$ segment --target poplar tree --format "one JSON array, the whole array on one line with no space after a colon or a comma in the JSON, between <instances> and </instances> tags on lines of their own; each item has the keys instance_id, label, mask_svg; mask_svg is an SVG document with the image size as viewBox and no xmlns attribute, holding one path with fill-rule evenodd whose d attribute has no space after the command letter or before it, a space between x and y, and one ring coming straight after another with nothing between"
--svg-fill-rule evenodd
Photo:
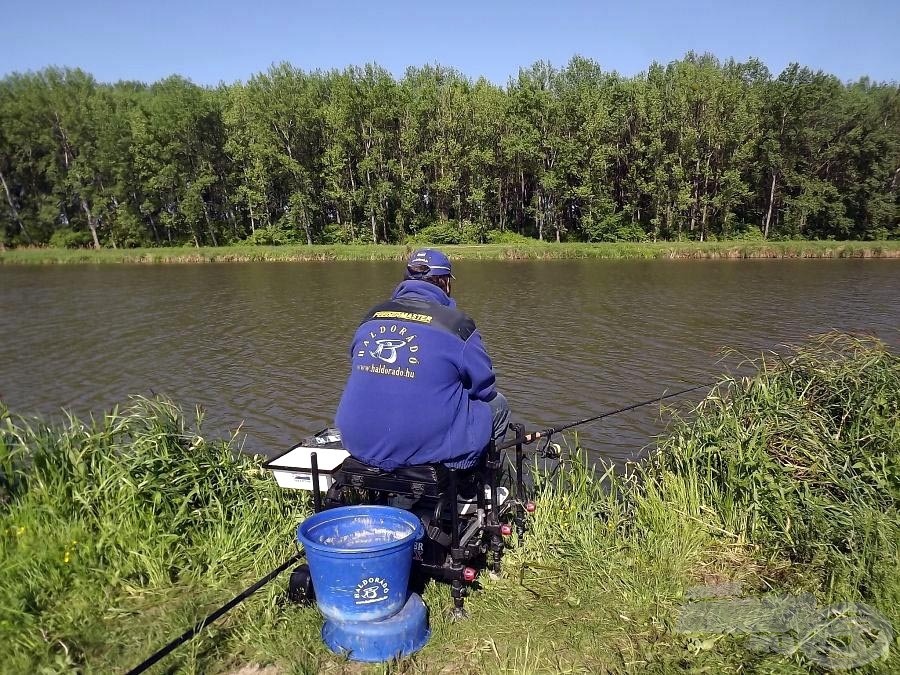
<instances>
[{"instance_id":1,"label":"poplar tree","mask_svg":"<svg viewBox=\"0 0 900 675\"><path fill-rule=\"evenodd\" d=\"M896 83L842 82L827 73L792 64L775 77L759 60L721 62L710 54L692 54L627 78L578 56L560 70L542 61L523 68L503 86L438 65L410 68L398 79L377 65L310 73L283 63L235 84L203 88L177 76L149 85L133 82L99 83L81 70L51 68L35 73L9 75L0 80L0 244L111 247L182 244L388 242L478 243L522 235L542 240L623 241L749 237L883 239L900 237L900 89Z\"/></svg>"}]
</instances>

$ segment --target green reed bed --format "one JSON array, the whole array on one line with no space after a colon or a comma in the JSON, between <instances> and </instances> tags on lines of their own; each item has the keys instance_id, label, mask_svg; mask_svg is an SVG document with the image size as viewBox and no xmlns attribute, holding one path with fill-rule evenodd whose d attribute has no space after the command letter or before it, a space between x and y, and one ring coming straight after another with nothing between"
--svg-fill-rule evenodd
<instances>
[{"instance_id":1,"label":"green reed bed","mask_svg":"<svg viewBox=\"0 0 900 675\"><path fill-rule=\"evenodd\" d=\"M431 609L432 639L421 653L392 666L358 667L328 653L318 638L322 620L315 609L285 603L286 574L162 663L157 672L235 672L249 664L270 667L269 673L316 672L512 673L704 670L710 672L805 672L819 667L799 650L778 654L738 637L685 634L677 620L694 587L740 583L747 597L810 592L822 607L841 601L864 601L900 628L900 359L873 339L831 335L814 340L786 357L759 359L757 376L739 381L724 379L694 413L675 419L650 461L618 474L592 464L576 449L558 474L538 477L538 506L528 536L508 551L502 577L489 580L467 601L470 619L452 624L446 617L451 604L447 587L430 585L424 596ZM33 672L39 669L115 672L130 666L289 556L294 527L308 512L308 499L281 492L250 457L234 457L229 442L209 442L168 402L137 399L130 408L87 425L73 420L52 428L2 416L2 561L0 585L0 672ZM869 672L897 672L900 644L894 642L888 654L866 666Z\"/></svg>"},{"instance_id":2,"label":"green reed bed","mask_svg":"<svg viewBox=\"0 0 900 675\"><path fill-rule=\"evenodd\" d=\"M676 476L697 486L704 505L717 515L721 526L746 541L752 541L797 569L801 582L836 596L864 596L900 602L897 571L900 558L900 359L874 340L834 334L820 338L788 359L771 357L760 360L758 376L742 383L723 382L701 405L690 423L681 425L665 440L655 458L652 475Z\"/></svg>"},{"instance_id":3,"label":"green reed bed","mask_svg":"<svg viewBox=\"0 0 900 675\"><path fill-rule=\"evenodd\" d=\"M454 259L526 260L581 259L692 259L900 258L900 241L845 242L823 241L782 241L661 242L565 243L540 242L517 236L512 243L440 245ZM91 250L87 249L22 248L0 251L0 264L91 264L114 263L147 264L224 262L299 262L345 260L404 260L418 244L404 245L312 245L255 246L246 244L218 247L173 247Z\"/></svg>"}]
</instances>

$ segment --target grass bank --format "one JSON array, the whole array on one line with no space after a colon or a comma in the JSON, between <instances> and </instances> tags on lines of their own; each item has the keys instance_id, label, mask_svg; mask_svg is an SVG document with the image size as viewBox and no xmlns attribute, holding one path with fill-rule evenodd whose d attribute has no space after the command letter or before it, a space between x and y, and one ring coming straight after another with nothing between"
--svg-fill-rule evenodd
<instances>
[{"instance_id":1,"label":"grass bank","mask_svg":"<svg viewBox=\"0 0 900 675\"><path fill-rule=\"evenodd\" d=\"M900 359L874 340L832 335L815 340L785 359L760 359L756 376L738 381L724 379L688 418L676 420L652 459L622 476L590 470L578 451L555 477L545 477L529 535L507 554L503 578L489 581L467 601L470 620L451 624L446 618L450 603L447 587L428 586L433 635L425 650L388 670L407 673L700 671L715 672L804 672L822 667L824 656L854 650L845 636L834 636L835 621L854 624L842 602L861 601L900 628ZM0 419L0 641L0 672L74 671L111 672L129 667L290 555L292 528L309 511L306 498L278 490L252 457L233 457L230 441L210 441L169 402L136 398L128 408L87 423L74 420L53 428L3 413ZM286 574L166 660L160 672L233 672L249 663L270 666L269 672L385 672L382 667L358 668L328 653L318 638L322 620L317 611L284 602ZM821 620L786 630L786 638L767 641L687 628L679 618L703 596L724 593L753 599L811 593ZM887 673L900 671L900 642L885 643L882 631L869 671Z\"/></svg>"},{"instance_id":2,"label":"grass bank","mask_svg":"<svg viewBox=\"0 0 900 675\"><path fill-rule=\"evenodd\" d=\"M809 241L767 242L726 241L720 242L598 243L558 243L534 242L512 244L456 245L441 246L453 259L538 260L591 258L596 259L765 259L826 258L900 258L900 241L857 242ZM286 262L336 260L403 260L414 248L409 245L314 245L258 246L237 245L225 247L188 247L90 250L86 249L23 248L0 251L0 264L183 263L278 261Z\"/></svg>"}]
</instances>

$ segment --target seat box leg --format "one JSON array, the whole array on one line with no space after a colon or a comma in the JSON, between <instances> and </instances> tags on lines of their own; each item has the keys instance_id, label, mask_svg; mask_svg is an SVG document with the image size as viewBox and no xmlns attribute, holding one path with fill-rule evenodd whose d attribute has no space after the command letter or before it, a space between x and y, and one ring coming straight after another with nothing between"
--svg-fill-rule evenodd
<instances>
[{"instance_id":1,"label":"seat box leg","mask_svg":"<svg viewBox=\"0 0 900 675\"><path fill-rule=\"evenodd\" d=\"M451 612L451 620L461 620L467 618L467 613L464 607L464 599L466 591L462 583L459 579L454 579L451 584L451 596L453 600L454 606Z\"/></svg>"}]
</instances>

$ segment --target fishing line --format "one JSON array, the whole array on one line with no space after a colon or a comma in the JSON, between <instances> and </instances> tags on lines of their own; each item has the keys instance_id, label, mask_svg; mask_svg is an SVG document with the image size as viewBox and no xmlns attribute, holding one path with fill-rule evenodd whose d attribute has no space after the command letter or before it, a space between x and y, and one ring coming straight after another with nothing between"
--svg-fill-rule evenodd
<instances>
[{"instance_id":1,"label":"fishing line","mask_svg":"<svg viewBox=\"0 0 900 675\"><path fill-rule=\"evenodd\" d=\"M563 464L569 461L563 458L563 453L560 446L552 442L552 435L582 425L586 424L695 391L713 386L717 382L707 382L641 402L606 412L557 427L551 427L543 430L532 432L502 443L496 446L497 452L520 444L528 444L538 441L542 441L535 453L535 461L539 458L557 460L554 466L547 477L548 482L555 477ZM514 475L516 470L511 457L507 454L505 458L508 469Z\"/></svg>"},{"instance_id":2,"label":"fishing line","mask_svg":"<svg viewBox=\"0 0 900 675\"><path fill-rule=\"evenodd\" d=\"M497 450L507 449L521 443L529 444L540 439L547 439L543 451L550 447L550 437L555 434L566 430L615 415L630 411L638 408L702 389L714 386L716 382L707 382L651 399L586 418L557 427L552 427L542 430L529 433L522 437L497 445Z\"/></svg>"},{"instance_id":3,"label":"fishing line","mask_svg":"<svg viewBox=\"0 0 900 675\"><path fill-rule=\"evenodd\" d=\"M497 445L498 450L506 449L520 443L529 444L539 439L546 438L547 442L542 450L546 451L550 447L549 438L554 434L585 424L596 421L618 414L632 410L698 390L715 386L718 382L712 381L697 385L668 394L583 419L557 427L552 427L527 434L523 437ZM783 360L785 355L772 348L763 351L763 358L765 358L765 352L769 352L779 359ZM752 362L751 358L736 350L729 350L744 357L744 363Z\"/></svg>"}]
</instances>

